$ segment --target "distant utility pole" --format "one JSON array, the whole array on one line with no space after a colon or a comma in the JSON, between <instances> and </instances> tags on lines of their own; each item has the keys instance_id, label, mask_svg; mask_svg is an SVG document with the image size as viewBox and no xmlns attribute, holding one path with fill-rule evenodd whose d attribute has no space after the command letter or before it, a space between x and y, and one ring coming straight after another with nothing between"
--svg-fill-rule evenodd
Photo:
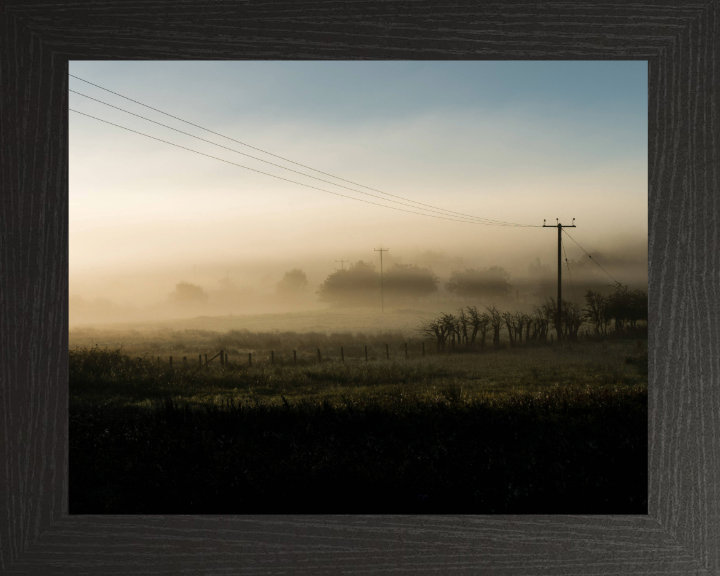
<instances>
[{"instance_id":1,"label":"distant utility pole","mask_svg":"<svg viewBox=\"0 0 720 576\"><path fill-rule=\"evenodd\" d=\"M374 249L374 251L379 251L380 253L381 267L381 309L383 313L384 311L384 302L383 281L383 274L382 257L382 253L385 251L389 251L389 249L385 249L382 248L378 249Z\"/></svg>"},{"instance_id":2,"label":"distant utility pole","mask_svg":"<svg viewBox=\"0 0 720 576\"><path fill-rule=\"evenodd\" d=\"M558 343L562 338L561 313L561 297L562 293L561 286L561 277L562 273L561 262L561 245L562 239L561 237L563 225L556 218L557 226L546 225L546 219L544 222L543 227L556 227L558 231L558 287L557 310L556 326ZM572 225L567 225L564 227L576 227L574 224L575 217L572 220Z\"/></svg>"},{"instance_id":3,"label":"distant utility pole","mask_svg":"<svg viewBox=\"0 0 720 576\"><path fill-rule=\"evenodd\" d=\"M341 269L345 270L344 269L344 264L345 260L335 260L335 262L341 262Z\"/></svg>"}]
</instances>

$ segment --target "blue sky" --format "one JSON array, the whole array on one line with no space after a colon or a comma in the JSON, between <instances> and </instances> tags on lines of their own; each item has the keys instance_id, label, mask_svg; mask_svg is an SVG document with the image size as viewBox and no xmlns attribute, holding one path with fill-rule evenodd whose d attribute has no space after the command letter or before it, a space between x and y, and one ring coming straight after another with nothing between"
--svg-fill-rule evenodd
<instances>
[{"instance_id":1,"label":"blue sky","mask_svg":"<svg viewBox=\"0 0 720 576\"><path fill-rule=\"evenodd\" d=\"M578 218L577 236L596 248L647 237L647 64L643 62L581 62L70 62L70 73L241 141L313 167L403 197L483 217L541 225L543 220ZM385 242L407 251L431 248L453 251L472 244L495 245L487 263L514 252L521 261L533 253L544 231L472 226L403 213L344 199L207 159L70 113L70 223L71 279L96 270L173 264L179 251L194 258L209 252L221 259L251 259L281 253L300 258L304 253L358 252ZM70 107L167 140L261 170L367 200L375 200L293 174L189 138L70 93ZM259 154L126 101L70 77L71 89L247 153Z\"/></svg>"},{"instance_id":2,"label":"blue sky","mask_svg":"<svg viewBox=\"0 0 720 576\"><path fill-rule=\"evenodd\" d=\"M206 121L221 122L228 119L248 118L272 121L294 121L300 118L337 126L361 124L370 118L395 120L441 111L493 113L518 110L529 116L562 122L577 122L587 128L605 132L611 124L621 146L611 150L616 155L646 153L647 113L647 64L640 61L618 62L532 62L309 62L72 62L71 71L77 75L162 102L173 99L173 106L188 111L200 112ZM88 87L71 80L71 87Z\"/></svg>"}]
</instances>

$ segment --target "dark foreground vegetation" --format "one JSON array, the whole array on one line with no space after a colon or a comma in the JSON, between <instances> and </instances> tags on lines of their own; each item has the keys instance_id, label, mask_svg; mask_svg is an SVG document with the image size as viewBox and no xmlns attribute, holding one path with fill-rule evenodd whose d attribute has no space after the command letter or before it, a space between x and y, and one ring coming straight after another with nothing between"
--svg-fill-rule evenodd
<instances>
[{"instance_id":1,"label":"dark foreground vegetation","mask_svg":"<svg viewBox=\"0 0 720 576\"><path fill-rule=\"evenodd\" d=\"M174 369L129 357L118 351L88 349L70 352L70 513L567 513L647 513L647 354L633 342L612 342L471 354L402 360L289 366L271 365Z\"/></svg>"}]
</instances>

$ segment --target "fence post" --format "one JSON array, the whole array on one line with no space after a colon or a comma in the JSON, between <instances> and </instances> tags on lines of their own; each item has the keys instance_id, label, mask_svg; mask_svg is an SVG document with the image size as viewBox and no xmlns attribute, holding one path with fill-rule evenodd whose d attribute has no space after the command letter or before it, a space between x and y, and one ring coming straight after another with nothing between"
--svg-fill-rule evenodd
<instances>
[{"instance_id":1,"label":"fence post","mask_svg":"<svg viewBox=\"0 0 720 576\"><path fill-rule=\"evenodd\" d=\"M199 368L202 368L202 356L203 355L199 354Z\"/></svg>"},{"instance_id":2,"label":"fence post","mask_svg":"<svg viewBox=\"0 0 720 576\"><path fill-rule=\"evenodd\" d=\"M344 362L344 350L342 346L341 349L341 361Z\"/></svg>"},{"instance_id":3,"label":"fence post","mask_svg":"<svg viewBox=\"0 0 720 576\"><path fill-rule=\"evenodd\" d=\"M408 347L406 342L405 345L405 357L408 358Z\"/></svg>"},{"instance_id":4,"label":"fence post","mask_svg":"<svg viewBox=\"0 0 720 576\"><path fill-rule=\"evenodd\" d=\"M274 364L274 351L271 351L271 364Z\"/></svg>"},{"instance_id":5,"label":"fence post","mask_svg":"<svg viewBox=\"0 0 720 576\"><path fill-rule=\"evenodd\" d=\"M386 344L386 356L389 361L389 346L390 345Z\"/></svg>"},{"instance_id":6,"label":"fence post","mask_svg":"<svg viewBox=\"0 0 720 576\"><path fill-rule=\"evenodd\" d=\"M365 345L365 358L367 362L368 360L368 358L367 345Z\"/></svg>"},{"instance_id":7,"label":"fence post","mask_svg":"<svg viewBox=\"0 0 720 576\"><path fill-rule=\"evenodd\" d=\"M249 353L248 356L249 362L248 360L248 365L251 366L252 364L252 353Z\"/></svg>"},{"instance_id":8,"label":"fence post","mask_svg":"<svg viewBox=\"0 0 720 576\"><path fill-rule=\"evenodd\" d=\"M297 364L296 351L297 350L293 350L293 356L294 364Z\"/></svg>"},{"instance_id":9,"label":"fence post","mask_svg":"<svg viewBox=\"0 0 720 576\"><path fill-rule=\"evenodd\" d=\"M425 344L423 340L422 345L422 355L424 358L425 354Z\"/></svg>"},{"instance_id":10,"label":"fence post","mask_svg":"<svg viewBox=\"0 0 720 576\"><path fill-rule=\"evenodd\" d=\"M319 348L317 351L318 359L318 361L321 362L321 353Z\"/></svg>"},{"instance_id":11,"label":"fence post","mask_svg":"<svg viewBox=\"0 0 720 576\"><path fill-rule=\"evenodd\" d=\"M223 368L225 364L224 359L224 350L221 350L220 353L220 361L222 367L223 365Z\"/></svg>"},{"instance_id":12,"label":"fence post","mask_svg":"<svg viewBox=\"0 0 720 576\"><path fill-rule=\"evenodd\" d=\"M169 363L171 370L172 368L172 356L170 356L169 359Z\"/></svg>"},{"instance_id":13,"label":"fence post","mask_svg":"<svg viewBox=\"0 0 720 576\"><path fill-rule=\"evenodd\" d=\"M203 355L205 356L205 362L206 366L208 364L207 355L208 354Z\"/></svg>"}]
</instances>

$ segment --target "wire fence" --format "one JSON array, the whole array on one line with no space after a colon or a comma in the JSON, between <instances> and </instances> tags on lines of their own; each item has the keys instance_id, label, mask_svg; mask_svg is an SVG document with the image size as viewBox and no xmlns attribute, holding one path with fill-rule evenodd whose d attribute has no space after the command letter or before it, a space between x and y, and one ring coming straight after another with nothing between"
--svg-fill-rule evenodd
<instances>
[{"instance_id":1,"label":"wire fence","mask_svg":"<svg viewBox=\"0 0 720 576\"><path fill-rule=\"evenodd\" d=\"M227 368L260 365L300 365L319 364L329 362L362 362L418 359L430 356L441 356L450 354L481 353L510 348L521 348L557 345L554 334L549 334L547 339L527 342L513 342L503 341L496 345L492 341L468 343L462 342L451 342L439 347L435 341L408 342L379 345L356 345L318 348L313 352L306 350L267 350L247 352L219 350L215 355L198 354L196 361L194 356L166 357L170 368L189 368L204 369L212 365ZM607 335L586 330L577 339L568 343L596 342L613 339L615 335ZM626 332L625 337L642 336L640 329L637 334ZM162 363L164 357L156 356L156 363Z\"/></svg>"}]
</instances>

